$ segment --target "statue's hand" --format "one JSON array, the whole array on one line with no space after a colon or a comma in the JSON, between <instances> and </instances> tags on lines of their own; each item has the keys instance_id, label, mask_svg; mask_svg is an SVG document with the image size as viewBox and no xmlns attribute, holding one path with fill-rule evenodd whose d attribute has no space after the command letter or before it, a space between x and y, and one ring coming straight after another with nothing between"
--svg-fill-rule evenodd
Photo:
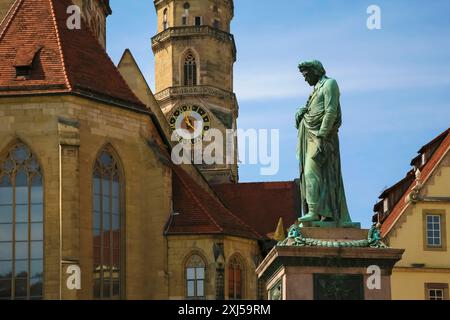
<instances>
[{"instance_id":1,"label":"statue's hand","mask_svg":"<svg viewBox=\"0 0 450 320\"><path fill-rule=\"evenodd\" d=\"M325 154L323 138L321 137L317 137L317 147L316 152L312 158L314 161L320 164L324 162L325 160Z\"/></svg>"}]
</instances>

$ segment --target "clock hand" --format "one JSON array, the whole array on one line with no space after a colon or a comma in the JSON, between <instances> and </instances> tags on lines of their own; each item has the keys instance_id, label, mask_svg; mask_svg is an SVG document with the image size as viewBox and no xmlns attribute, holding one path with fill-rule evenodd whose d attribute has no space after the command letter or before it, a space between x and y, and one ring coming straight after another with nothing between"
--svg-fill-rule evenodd
<instances>
[{"instance_id":1,"label":"clock hand","mask_svg":"<svg viewBox=\"0 0 450 320\"><path fill-rule=\"evenodd\" d=\"M190 121L187 114L185 114L185 123L186 123L188 127L193 128L191 129L195 130L195 128Z\"/></svg>"}]
</instances>

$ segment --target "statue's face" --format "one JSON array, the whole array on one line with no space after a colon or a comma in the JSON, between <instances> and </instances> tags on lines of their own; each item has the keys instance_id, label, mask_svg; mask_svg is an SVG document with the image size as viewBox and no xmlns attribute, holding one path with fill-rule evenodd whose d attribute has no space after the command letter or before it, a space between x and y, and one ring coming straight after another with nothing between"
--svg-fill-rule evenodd
<instances>
[{"instance_id":1,"label":"statue's face","mask_svg":"<svg viewBox=\"0 0 450 320\"><path fill-rule=\"evenodd\" d=\"M301 72L303 76L304 76L305 80L309 85L314 86L319 82L320 78L318 75L311 70L304 70L302 71Z\"/></svg>"}]
</instances>

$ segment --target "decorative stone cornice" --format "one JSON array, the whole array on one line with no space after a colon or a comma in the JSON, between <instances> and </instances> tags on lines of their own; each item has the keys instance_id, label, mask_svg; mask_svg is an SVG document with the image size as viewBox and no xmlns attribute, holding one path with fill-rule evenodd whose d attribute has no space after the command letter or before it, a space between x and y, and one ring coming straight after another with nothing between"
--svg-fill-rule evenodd
<instances>
[{"instance_id":1,"label":"decorative stone cornice","mask_svg":"<svg viewBox=\"0 0 450 320\"><path fill-rule=\"evenodd\" d=\"M227 42L231 43L233 54L234 61L236 57L237 52L234 37L232 34L223 31L213 27L206 25L202 26L192 26L172 27L165 30L161 32L152 38L152 47L154 51L156 51L163 47L164 43L171 40L182 39L193 37L202 37L207 36L212 37L220 41Z\"/></svg>"},{"instance_id":2,"label":"decorative stone cornice","mask_svg":"<svg viewBox=\"0 0 450 320\"><path fill-rule=\"evenodd\" d=\"M227 91L216 87L204 85L198 86L184 86L170 87L155 94L155 98L160 102L164 101L171 98L187 97L192 96L210 96L217 97L221 99L229 99L237 103L236 95L232 92Z\"/></svg>"},{"instance_id":3,"label":"decorative stone cornice","mask_svg":"<svg viewBox=\"0 0 450 320\"><path fill-rule=\"evenodd\" d=\"M289 267L314 267L343 268L366 268L372 265L379 266L384 274L390 275L394 266L402 257L405 250L401 249L375 248L346 248L308 247L284 247L276 246L269 253L256 270L259 278L268 281L279 269Z\"/></svg>"}]
</instances>

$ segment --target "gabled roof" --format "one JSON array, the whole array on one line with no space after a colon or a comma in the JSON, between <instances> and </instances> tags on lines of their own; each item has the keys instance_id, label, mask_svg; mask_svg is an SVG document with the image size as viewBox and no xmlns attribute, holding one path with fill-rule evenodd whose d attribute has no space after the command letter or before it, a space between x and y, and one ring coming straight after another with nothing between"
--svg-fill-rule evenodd
<instances>
[{"instance_id":1,"label":"gabled roof","mask_svg":"<svg viewBox=\"0 0 450 320\"><path fill-rule=\"evenodd\" d=\"M293 181L289 182L271 182L230 184L214 185L213 188L222 200L226 207L236 214L239 218L265 236L269 236L275 232L278 223L281 217L287 226L292 225L299 216L299 186Z\"/></svg>"},{"instance_id":2,"label":"gabled roof","mask_svg":"<svg viewBox=\"0 0 450 320\"><path fill-rule=\"evenodd\" d=\"M179 214L172 218L166 232L167 234L172 235L203 234L212 235L216 234L242 237L250 239L263 239L262 235L249 226L230 211L217 199L202 188L180 167L173 165L173 201L174 211Z\"/></svg>"},{"instance_id":3,"label":"gabled roof","mask_svg":"<svg viewBox=\"0 0 450 320\"><path fill-rule=\"evenodd\" d=\"M430 178L435 170L442 160L450 150L450 128L442 134L437 138L442 138L442 141L438 147L429 160L422 169L421 174L421 179L420 179L423 184L427 182ZM381 232L383 237L387 235L392 229L408 207L411 202L407 201L407 196L411 193L413 188L415 185L415 181L413 181L407 190L396 204L393 209L389 215L382 224Z\"/></svg>"},{"instance_id":4,"label":"gabled roof","mask_svg":"<svg viewBox=\"0 0 450 320\"><path fill-rule=\"evenodd\" d=\"M68 7L73 4L70 0L16 0L0 27L0 96L15 95L71 93L142 111L148 112L145 106L132 92L105 51L92 34L86 23L82 18L80 29L68 29L67 22L70 15L66 13ZM20 79L16 77L15 63L19 60L29 62L31 58L32 62L31 76L27 79ZM36 55L31 56L30 52Z\"/></svg>"},{"instance_id":5,"label":"gabled roof","mask_svg":"<svg viewBox=\"0 0 450 320\"><path fill-rule=\"evenodd\" d=\"M123 78L128 84L130 88L141 101L146 104L149 109L153 114L152 115L154 123L158 130L160 135L168 146L171 146L170 133L170 128L168 122L157 101L154 96L152 91L145 78L130 49L126 49L123 54L119 62L117 67Z\"/></svg>"}]
</instances>

